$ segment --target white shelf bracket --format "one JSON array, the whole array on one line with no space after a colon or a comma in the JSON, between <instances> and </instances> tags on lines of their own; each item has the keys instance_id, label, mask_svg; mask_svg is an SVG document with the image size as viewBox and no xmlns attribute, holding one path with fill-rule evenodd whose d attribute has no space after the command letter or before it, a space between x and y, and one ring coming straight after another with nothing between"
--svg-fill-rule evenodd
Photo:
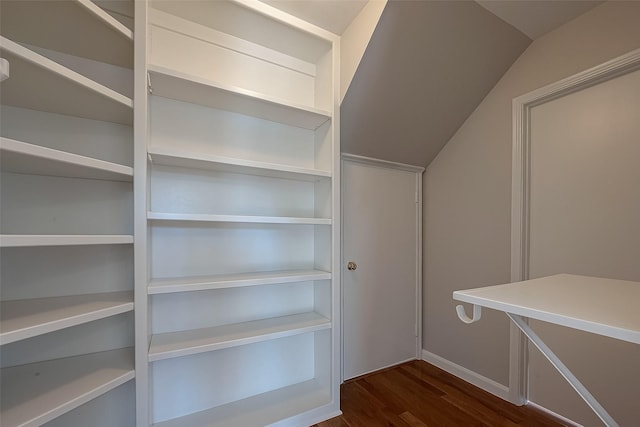
<instances>
[{"instance_id":1,"label":"white shelf bracket","mask_svg":"<svg viewBox=\"0 0 640 427\"><path fill-rule=\"evenodd\" d=\"M481 317L481 306L473 304L473 317L469 318L466 313L464 306L460 305L456 305L456 311L458 316L461 321L467 324L473 323L478 321Z\"/></svg>"},{"instance_id":2,"label":"white shelf bracket","mask_svg":"<svg viewBox=\"0 0 640 427\"><path fill-rule=\"evenodd\" d=\"M10 74L10 68L9 63L6 59L2 58L0 58L0 81L3 81L9 78Z\"/></svg>"},{"instance_id":3,"label":"white shelf bracket","mask_svg":"<svg viewBox=\"0 0 640 427\"><path fill-rule=\"evenodd\" d=\"M147 78L148 90L150 94L153 94L153 89L151 83L150 73L148 71L147 74Z\"/></svg>"}]
</instances>

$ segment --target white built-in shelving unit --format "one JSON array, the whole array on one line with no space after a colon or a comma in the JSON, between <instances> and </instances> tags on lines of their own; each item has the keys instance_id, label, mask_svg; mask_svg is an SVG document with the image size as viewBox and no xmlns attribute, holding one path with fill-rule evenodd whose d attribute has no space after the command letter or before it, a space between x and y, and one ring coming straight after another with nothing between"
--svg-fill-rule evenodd
<instances>
[{"instance_id":1,"label":"white built-in shelving unit","mask_svg":"<svg viewBox=\"0 0 640 427\"><path fill-rule=\"evenodd\" d=\"M0 167L2 187L0 206L0 418L3 426L93 427L172 426L307 426L339 414L339 120L338 95L339 37L255 0L157 1L63 0L65 1L0 1L0 51L1 97Z\"/></svg>"},{"instance_id":2,"label":"white built-in shelving unit","mask_svg":"<svg viewBox=\"0 0 640 427\"><path fill-rule=\"evenodd\" d=\"M150 424L161 426L307 426L339 414L339 392L338 191L339 117L337 104L339 43L338 37L258 2L232 1L193 2L150 1L148 12L148 45L149 119L148 154L149 186L146 217L149 230L148 264Z\"/></svg>"},{"instance_id":3,"label":"white built-in shelving unit","mask_svg":"<svg viewBox=\"0 0 640 427\"><path fill-rule=\"evenodd\" d=\"M0 313L0 417L3 427L24 426L135 426L134 388L133 259L133 31L90 0L68 0L59 2L10 1L0 3L0 56L8 66L8 76L0 85L2 95L0 149L2 189L0 208L0 260L1 264Z\"/></svg>"}]
</instances>

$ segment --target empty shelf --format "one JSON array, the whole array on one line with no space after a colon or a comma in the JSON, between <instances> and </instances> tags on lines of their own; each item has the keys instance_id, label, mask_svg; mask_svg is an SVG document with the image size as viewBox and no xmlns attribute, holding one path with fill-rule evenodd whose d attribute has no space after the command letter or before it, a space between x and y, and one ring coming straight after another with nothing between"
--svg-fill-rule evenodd
<instances>
[{"instance_id":1,"label":"empty shelf","mask_svg":"<svg viewBox=\"0 0 640 427\"><path fill-rule=\"evenodd\" d=\"M153 94L159 96L181 101L234 112L280 123L312 130L316 129L332 118L330 113L319 109L293 104L251 91L218 83L177 71L154 65L149 65L150 86Z\"/></svg>"},{"instance_id":2,"label":"empty shelf","mask_svg":"<svg viewBox=\"0 0 640 427\"><path fill-rule=\"evenodd\" d=\"M2 17L0 23L4 35L14 40L80 57L87 58L128 68L133 68L133 32L91 1L87 0L71 0L69 1L8 1L2 3ZM66 31L59 31L62 27Z\"/></svg>"},{"instance_id":3,"label":"empty shelf","mask_svg":"<svg viewBox=\"0 0 640 427\"><path fill-rule=\"evenodd\" d=\"M1 417L3 427L26 426L39 426L60 416L134 378L134 360L133 349L120 349L53 360L1 369Z\"/></svg>"},{"instance_id":4,"label":"empty shelf","mask_svg":"<svg viewBox=\"0 0 640 427\"><path fill-rule=\"evenodd\" d=\"M133 244L133 236L129 235L20 235L4 234L0 236L0 247L59 246L87 245L110 244Z\"/></svg>"},{"instance_id":5,"label":"empty shelf","mask_svg":"<svg viewBox=\"0 0 640 427\"><path fill-rule=\"evenodd\" d=\"M306 181L316 181L320 179L331 177L331 173L327 171L277 164L240 159L211 155L207 155L184 152L179 150L160 148L149 148L149 155L153 164L182 167L187 168L210 170L233 173Z\"/></svg>"},{"instance_id":6,"label":"empty shelf","mask_svg":"<svg viewBox=\"0 0 640 427\"><path fill-rule=\"evenodd\" d=\"M3 104L30 109L130 125L133 120L133 104L132 100L94 81L8 39L0 36L0 56L9 61L10 77L1 83Z\"/></svg>"},{"instance_id":7,"label":"empty shelf","mask_svg":"<svg viewBox=\"0 0 640 427\"><path fill-rule=\"evenodd\" d=\"M147 217L149 220L168 221L214 222L252 223L279 224L294 224L317 225L331 225L332 219L320 218L279 217L263 216L227 215L205 214L162 213L156 212L148 212Z\"/></svg>"},{"instance_id":8,"label":"empty shelf","mask_svg":"<svg viewBox=\"0 0 640 427\"><path fill-rule=\"evenodd\" d=\"M0 345L2 345L69 327L116 315L133 310L133 292L116 292L112 293L93 294L9 301L1 302Z\"/></svg>"},{"instance_id":9,"label":"empty shelf","mask_svg":"<svg viewBox=\"0 0 640 427\"><path fill-rule=\"evenodd\" d=\"M27 143L7 138L0 138L1 171L6 172L52 176L123 181L132 181L133 169L130 167L92 158Z\"/></svg>"},{"instance_id":10,"label":"empty shelf","mask_svg":"<svg viewBox=\"0 0 640 427\"><path fill-rule=\"evenodd\" d=\"M322 388L316 379L307 381L244 399L207 410L158 423L152 424L157 427L260 427L304 413L330 403L331 397L328 390Z\"/></svg>"},{"instance_id":11,"label":"empty shelf","mask_svg":"<svg viewBox=\"0 0 640 427\"><path fill-rule=\"evenodd\" d=\"M332 277L330 272L318 270L288 270L284 271L272 271L208 276L162 279L157 279L153 280L149 283L148 294L157 294L215 289L287 283L329 279Z\"/></svg>"},{"instance_id":12,"label":"empty shelf","mask_svg":"<svg viewBox=\"0 0 640 427\"><path fill-rule=\"evenodd\" d=\"M299 314L246 322L200 329L158 334L152 336L151 344L149 350L149 361L152 362L170 358L190 355L280 338L331 328L331 321L315 312Z\"/></svg>"}]
</instances>

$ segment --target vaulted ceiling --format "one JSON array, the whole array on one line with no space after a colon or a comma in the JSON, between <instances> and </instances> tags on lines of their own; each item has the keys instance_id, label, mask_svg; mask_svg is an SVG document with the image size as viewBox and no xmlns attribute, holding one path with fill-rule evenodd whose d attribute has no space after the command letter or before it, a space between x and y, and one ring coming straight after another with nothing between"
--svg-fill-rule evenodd
<instances>
[{"instance_id":1,"label":"vaulted ceiling","mask_svg":"<svg viewBox=\"0 0 640 427\"><path fill-rule=\"evenodd\" d=\"M529 38L475 2L469 1L390 1L384 11L341 105L341 143L343 152L421 166L427 166L514 61L531 42Z\"/></svg>"},{"instance_id":2,"label":"vaulted ceiling","mask_svg":"<svg viewBox=\"0 0 640 427\"><path fill-rule=\"evenodd\" d=\"M411 1L389 0L383 12L341 105L341 143L343 152L422 166L427 166L532 40L598 5L603 0L512 0L506 1L484 0L415 0ZM340 35L368 0L261 0Z\"/></svg>"}]
</instances>

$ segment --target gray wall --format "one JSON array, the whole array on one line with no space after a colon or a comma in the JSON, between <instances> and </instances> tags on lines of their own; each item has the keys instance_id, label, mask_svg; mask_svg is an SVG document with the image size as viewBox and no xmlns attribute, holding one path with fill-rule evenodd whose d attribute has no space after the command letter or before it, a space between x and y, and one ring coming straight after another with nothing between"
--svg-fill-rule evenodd
<instances>
[{"instance_id":1,"label":"gray wall","mask_svg":"<svg viewBox=\"0 0 640 427\"><path fill-rule=\"evenodd\" d=\"M425 205L424 212L424 321L423 349L503 384L508 384L508 322L503 314L485 310L482 321L472 325L464 325L457 319L451 294L454 290L510 282L511 148L512 144L511 109L512 98L594 66L640 47L640 2L626 2L610 1L535 41L513 65L427 168L424 178Z\"/></svg>"},{"instance_id":2,"label":"gray wall","mask_svg":"<svg viewBox=\"0 0 640 427\"><path fill-rule=\"evenodd\" d=\"M341 106L341 145L344 152L420 166L426 166L434 157L531 41L521 33L472 1L390 1L384 10Z\"/></svg>"}]
</instances>

